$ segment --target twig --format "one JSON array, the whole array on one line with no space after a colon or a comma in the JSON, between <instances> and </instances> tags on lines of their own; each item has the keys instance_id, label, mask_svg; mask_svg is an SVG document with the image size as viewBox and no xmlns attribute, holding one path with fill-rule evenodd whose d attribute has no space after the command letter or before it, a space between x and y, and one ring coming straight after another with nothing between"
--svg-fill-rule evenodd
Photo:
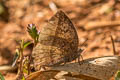
<instances>
[{"instance_id":1,"label":"twig","mask_svg":"<svg viewBox=\"0 0 120 80\"><path fill-rule=\"evenodd\" d=\"M78 63L73 63L67 64L60 66L50 68L50 70L58 70L62 71L73 72L77 74L81 74L92 77L102 80L108 80L115 75L115 74L120 68L120 66L117 65L120 65L120 56L105 56L101 57L98 57L84 60L83 63L82 65L81 63L80 67Z\"/></svg>"},{"instance_id":2,"label":"twig","mask_svg":"<svg viewBox=\"0 0 120 80\"><path fill-rule=\"evenodd\" d=\"M35 72L28 76L27 76L26 80L34 80L32 79L37 80L51 80L49 79L53 80L51 79L56 80L64 80L62 79L67 80L100 80L102 79L93 78L95 77L88 76L81 74L69 73L71 72L57 70L49 70L45 71L39 71ZM46 75L43 75L44 74Z\"/></svg>"},{"instance_id":3,"label":"twig","mask_svg":"<svg viewBox=\"0 0 120 80\"><path fill-rule=\"evenodd\" d=\"M55 13L56 13L58 9L55 3L51 1L49 4L50 9Z\"/></svg>"},{"instance_id":4,"label":"twig","mask_svg":"<svg viewBox=\"0 0 120 80\"><path fill-rule=\"evenodd\" d=\"M0 71L13 71L17 70L17 66L12 67L11 65L1 65L0 67Z\"/></svg>"},{"instance_id":5,"label":"twig","mask_svg":"<svg viewBox=\"0 0 120 80\"><path fill-rule=\"evenodd\" d=\"M61 76L62 79L67 77L67 80L74 80L73 79L73 78L77 80L82 80L80 79L85 80L108 80L115 75L115 74L120 68L120 56L105 56L101 57L98 57L87 59L83 61L83 64L79 65L79 63L72 63L66 64L59 66L61 65L54 67L48 67L49 69L45 71L41 72L42 71L35 72L35 75L34 73L30 75L25 79L28 80L34 80L32 79L41 80L46 80L50 78L51 80L51 78L55 78L55 80L58 74L59 74L58 71L62 73L62 71L65 72L69 72L69 74L63 74L62 78ZM58 76L59 78L60 79L61 74ZM85 79L84 77L88 78L90 79ZM48 71L51 70L51 72ZM68 78L69 76L69 79Z\"/></svg>"},{"instance_id":6,"label":"twig","mask_svg":"<svg viewBox=\"0 0 120 80\"><path fill-rule=\"evenodd\" d=\"M116 51L115 45L112 35L110 34L111 39L112 43L113 51L114 55L118 55Z\"/></svg>"},{"instance_id":7,"label":"twig","mask_svg":"<svg viewBox=\"0 0 120 80\"><path fill-rule=\"evenodd\" d=\"M86 30L90 30L99 28L103 27L107 27L118 26L120 25L120 21L97 21L93 22L94 21L86 23L86 25L84 25Z\"/></svg>"}]
</instances>

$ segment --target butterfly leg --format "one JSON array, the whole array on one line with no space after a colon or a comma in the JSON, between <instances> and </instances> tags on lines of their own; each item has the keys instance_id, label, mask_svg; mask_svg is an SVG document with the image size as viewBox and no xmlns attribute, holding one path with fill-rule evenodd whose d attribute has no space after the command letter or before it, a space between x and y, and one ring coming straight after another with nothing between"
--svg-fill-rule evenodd
<instances>
[{"instance_id":1,"label":"butterfly leg","mask_svg":"<svg viewBox=\"0 0 120 80\"><path fill-rule=\"evenodd\" d=\"M78 56L78 61L79 65L81 65L80 58L80 56Z\"/></svg>"},{"instance_id":2,"label":"butterfly leg","mask_svg":"<svg viewBox=\"0 0 120 80\"><path fill-rule=\"evenodd\" d=\"M80 66L83 62L83 56L81 54L78 58L78 62ZM80 58L82 58L82 61L80 61Z\"/></svg>"},{"instance_id":3,"label":"butterfly leg","mask_svg":"<svg viewBox=\"0 0 120 80\"><path fill-rule=\"evenodd\" d=\"M84 52L82 51L84 50L80 49L78 51L78 62L80 66L82 64L80 60L81 57L83 62L83 58L81 54L82 53Z\"/></svg>"},{"instance_id":4,"label":"butterfly leg","mask_svg":"<svg viewBox=\"0 0 120 80\"><path fill-rule=\"evenodd\" d=\"M66 58L64 58L63 66L64 65L66 64Z\"/></svg>"}]
</instances>

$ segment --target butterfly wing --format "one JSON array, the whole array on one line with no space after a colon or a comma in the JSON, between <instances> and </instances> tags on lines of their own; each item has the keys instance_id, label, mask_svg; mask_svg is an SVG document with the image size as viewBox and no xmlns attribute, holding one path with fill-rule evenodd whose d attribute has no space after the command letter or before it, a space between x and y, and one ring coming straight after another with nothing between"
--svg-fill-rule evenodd
<instances>
[{"instance_id":1,"label":"butterfly wing","mask_svg":"<svg viewBox=\"0 0 120 80\"><path fill-rule=\"evenodd\" d=\"M46 25L46 26L43 27L39 36L39 42L33 50L32 55L34 59L34 64L36 68L36 70L39 70L40 66L45 65L52 65L57 63L61 63L62 61L67 62L68 62L72 61L75 56L77 55L78 45L78 38L76 30L70 19L68 18L64 12L60 10L61 11L59 11L50 19Z\"/></svg>"}]
</instances>

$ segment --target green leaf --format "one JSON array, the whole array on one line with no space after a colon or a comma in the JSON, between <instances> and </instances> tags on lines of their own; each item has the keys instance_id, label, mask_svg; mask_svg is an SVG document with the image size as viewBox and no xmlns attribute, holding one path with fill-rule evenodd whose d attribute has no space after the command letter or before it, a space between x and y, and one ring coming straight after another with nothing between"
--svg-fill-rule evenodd
<instances>
[{"instance_id":1,"label":"green leaf","mask_svg":"<svg viewBox=\"0 0 120 80\"><path fill-rule=\"evenodd\" d=\"M28 66L29 60L28 62L28 57L24 58L23 68L23 72L27 74L28 74Z\"/></svg>"},{"instance_id":2,"label":"green leaf","mask_svg":"<svg viewBox=\"0 0 120 80\"><path fill-rule=\"evenodd\" d=\"M1 80L5 80L5 79L1 73L0 74L0 78Z\"/></svg>"},{"instance_id":3,"label":"green leaf","mask_svg":"<svg viewBox=\"0 0 120 80\"><path fill-rule=\"evenodd\" d=\"M23 46L23 50L24 49L29 45L32 43L28 41L29 42L25 42Z\"/></svg>"},{"instance_id":4,"label":"green leaf","mask_svg":"<svg viewBox=\"0 0 120 80\"><path fill-rule=\"evenodd\" d=\"M120 80L120 70L119 72L118 70L117 75L115 78L115 80Z\"/></svg>"},{"instance_id":5,"label":"green leaf","mask_svg":"<svg viewBox=\"0 0 120 80\"><path fill-rule=\"evenodd\" d=\"M28 74L28 70L24 68L23 67L23 72L27 74Z\"/></svg>"},{"instance_id":6,"label":"green leaf","mask_svg":"<svg viewBox=\"0 0 120 80\"><path fill-rule=\"evenodd\" d=\"M3 5L2 4L1 2L0 5L0 15L4 13L5 10Z\"/></svg>"},{"instance_id":7,"label":"green leaf","mask_svg":"<svg viewBox=\"0 0 120 80\"><path fill-rule=\"evenodd\" d=\"M27 46L31 44L31 42L30 41L26 42L23 41L25 40L21 40L20 45L21 49L24 50Z\"/></svg>"},{"instance_id":8,"label":"green leaf","mask_svg":"<svg viewBox=\"0 0 120 80\"><path fill-rule=\"evenodd\" d=\"M22 80L25 80L25 77L23 75Z\"/></svg>"}]
</instances>

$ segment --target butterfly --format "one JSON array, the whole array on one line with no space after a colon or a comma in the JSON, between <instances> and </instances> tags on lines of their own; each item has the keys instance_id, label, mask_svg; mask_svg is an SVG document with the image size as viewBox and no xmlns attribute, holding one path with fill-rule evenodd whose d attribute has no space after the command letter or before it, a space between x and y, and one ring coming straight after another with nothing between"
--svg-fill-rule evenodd
<instances>
[{"instance_id":1,"label":"butterfly","mask_svg":"<svg viewBox=\"0 0 120 80\"><path fill-rule=\"evenodd\" d=\"M43 66L53 66L58 65L64 63L70 62L77 59L77 57L79 61L79 59L81 54L79 54L83 51L82 49L78 49L78 46L79 42L77 32L73 24L67 15L61 10L60 10L58 11L57 11L55 15L51 17L49 21L47 23L42 29L39 35L39 39L38 43L34 48L32 53L33 61L35 69L36 70L40 70L40 67Z\"/></svg>"}]
</instances>

